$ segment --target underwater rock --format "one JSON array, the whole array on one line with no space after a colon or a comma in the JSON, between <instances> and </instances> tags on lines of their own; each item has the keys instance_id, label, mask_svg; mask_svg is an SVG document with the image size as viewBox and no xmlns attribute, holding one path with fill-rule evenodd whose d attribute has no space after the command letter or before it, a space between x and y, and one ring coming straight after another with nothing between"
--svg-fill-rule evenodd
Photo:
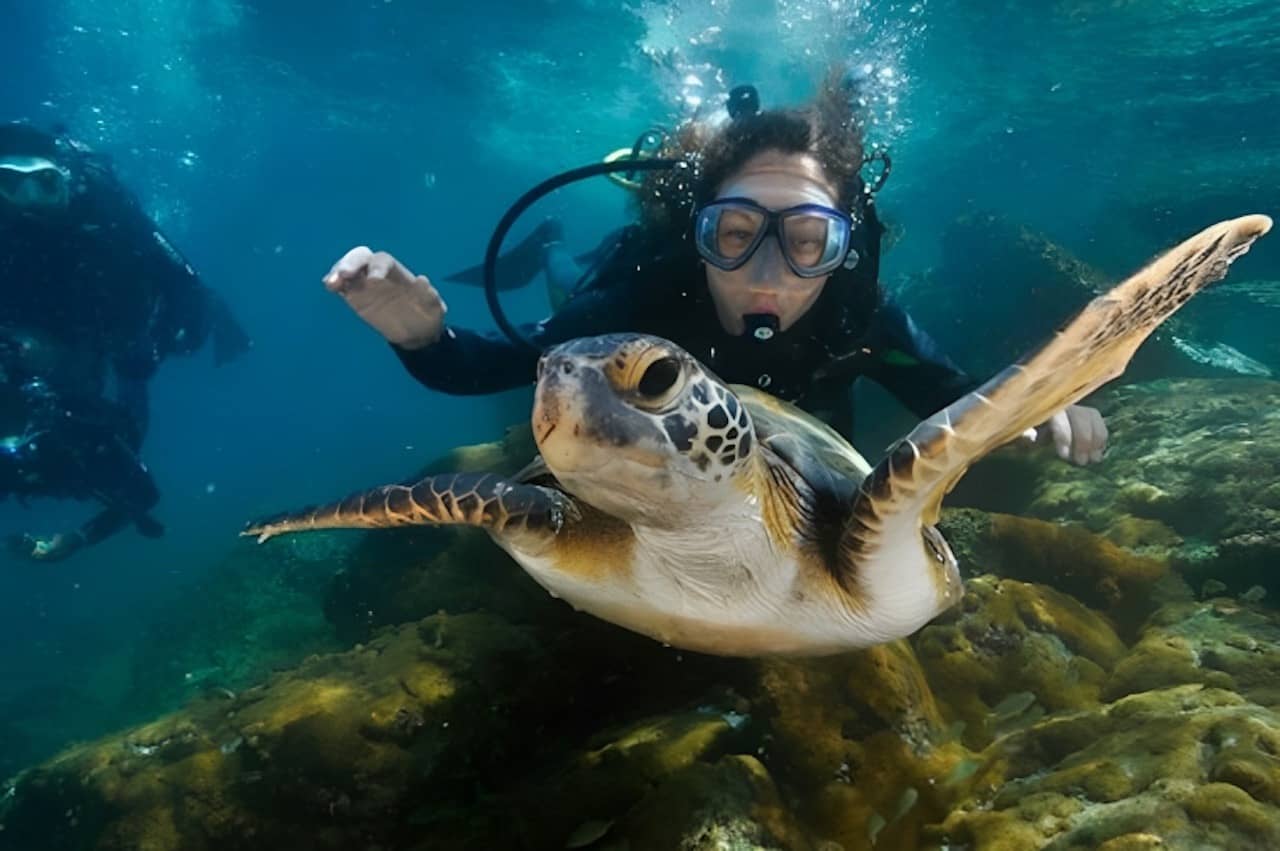
<instances>
[{"instance_id":1,"label":"underwater rock","mask_svg":"<svg viewBox=\"0 0 1280 851\"><path fill-rule=\"evenodd\" d=\"M1220 598L1208 601L1176 603L1165 606L1152 616L1137 644L1118 662L1104 690L1104 697L1112 699L1149 689L1179 684L1197 684L1234 691L1263 706L1280 709L1280 614L1259 605Z\"/></svg>"},{"instance_id":2,"label":"underwater rock","mask_svg":"<svg viewBox=\"0 0 1280 851\"><path fill-rule=\"evenodd\" d=\"M429 839L427 847L520 847L546 805L510 790L546 786L547 773L610 718L619 719L687 705L722 707L635 723L605 743L594 743L597 787L631 792L626 805L639 803L657 780L727 751L719 742L743 727L726 686L750 671L744 662L682 655L647 639L581 617L570 631L538 632L485 613L434 616L390 630L345 653L314 657L259 686L234 693L211 693L169 717L67 751L19 776L0 816L0 849L82 848L202 851L209 849L404 847ZM555 811L565 815L556 838L561 844L585 818L564 800ZM612 772L624 774L630 786L600 782ZM510 817L519 801L531 806L521 820ZM620 803L610 817L621 818L629 809ZM584 775L577 788L586 789L593 777Z\"/></svg>"},{"instance_id":3,"label":"underwater rock","mask_svg":"<svg viewBox=\"0 0 1280 851\"><path fill-rule=\"evenodd\" d=\"M507 427L501 440L486 443L456 447L423 468L418 475L442 472L487 472L502 476L511 476L525 467L538 451L532 432L532 427L526 422Z\"/></svg>"},{"instance_id":4,"label":"underwater rock","mask_svg":"<svg viewBox=\"0 0 1280 851\"><path fill-rule=\"evenodd\" d=\"M815 839L845 848L913 848L921 826L945 813L945 800L957 790L942 783L971 754L950 736L916 655L907 642L903 641L838 656L816 659L759 661L758 693L753 704L761 722L768 725L761 757L797 804L795 813Z\"/></svg>"},{"instance_id":5,"label":"underwater rock","mask_svg":"<svg viewBox=\"0 0 1280 851\"><path fill-rule=\"evenodd\" d=\"M229 699L206 699L153 723L69 750L18 778L0 835L0 848L84 848L200 851L204 849L294 847L300 831L313 848L346 848L360 836L374 836L416 797L437 795L473 772L472 763L500 758L506 708L526 694L532 682L519 674L542 661L529 636L480 614L407 625L349 653L310 658L297 669Z\"/></svg>"},{"instance_id":6,"label":"underwater rock","mask_svg":"<svg viewBox=\"0 0 1280 851\"><path fill-rule=\"evenodd\" d=\"M686 851L808 851L814 847L796 825L763 765L750 755L729 755L712 764L701 762L693 764L662 782L633 809L617 829L630 851L664 851L671 848Z\"/></svg>"},{"instance_id":7,"label":"underwater rock","mask_svg":"<svg viewBox=\"0 0 1280 851\"><path fill-rule=\"evenodd\" d=\"M294 666L307 656L340 647L320 609L320 600L330 575L345 553L337 535L320 534L301 552L289 546L269 552L251 545L235 546L217 561L188 572L192 579L132 600L128 607L102 613L80 624L61 624L11 668L0 695L0 780L57 752L71 741L86 741L167 713L196 697L233 694L264 679L270 672ZM325 563L309 561L323 552Z\"/></svg>"},{"instance_id":8,"label":"underwater rock","mask_svg":"<svg viewBox=\"0 0 1280 851\"><path fill-rule=\"evenodd\" d=\"M1109 621L1070 597L1048 587L992 577L981 577L967 582L966 593L952 621L928 625L912 643L945 716L963 721L962 739L967 746L980 749L1011 727L1034 720L1037 713L1087 708L1098 705L1109 674L1126 650ZM1013 693L1033 695L1034 699L1014 713L1004 703Z\"/></svg>"},{"instance_id":9,"label":"underwater rock","mask_svg":"<svg viewBox=\"0 0 1280 851\"><path fill-rule=\"evenodd\" d=\"M995 741L982 756L990 773L982 788L927 833L935 843L1003 851L1043 849L1214 848L1235 849L1280 847L1280 716L1231 692L1190 685L1138 693L1107 705L1049 717Z\"/></svg>"},{"instance_id":10,"label":"underwater rock","mask_svg":"<svg viewBox=\"0 0 1280 851\"><path fill-rule=\"evenodd\" d=\"M500 804L502 810L521 814L523 847L546 848L577 847L645 849L805 849L810 847L787 809L783 806L769 773L756 758L735 752L748 744L747 717L708 706L698 710L648 718L624 728L601 732L558 768L541 775Z\"/></svg>"},{"instance_id":11,"label":"underwater rock","mask_svg":"<svg viewBox=\"0 0 1280 851\"><path fill-rule=\"evenodd\" d=\"M1280 381L1241 378L1162 380L1107 389L1091 399L1106 417L1111 436L1105 461L1082 469L1059 461L1049 453L1006 447L975 466L958 485L948 504L993 512L1028 515L1057 524L1074 524L1099 534L1128 551L1168 565L1175 581L1162 580L1152 587L1159 605L1212 581L1224 583L1223 593L1237 595L1258 584L1274 599L1280 592L1280 575L1274 570L1280 551ZM980 551L991 530L981 516L958 513L953 509L944 513L942 527L960 555ZM999 551L974 556L980 570L983 558L991 559L992 569L1020 576L1016 564L1000 569ZM1100 602L1079 588L1072 588L1095 606ZM1051 584L1058 580L1048 575L1031 577ZM1186 581L1188 589L1178 588L1178 577Z\"/></svg>"},{"instance_id":12,"label":"underwater rock","mask_svg":"<svg viewBox=\"0 0 1280 851\"><path fill-rule=\"evenodd\" d=\"M963 569L975 569L1028 582L1038 582L1067 593L1088 606L1108 613L1125 634L1135 630L1158 604L1151 588L1168 574L1167 563L1135 553L1081 527L998 513L987 514L967 509L946 511L940 527L951 543Z\"/></svg>"},{"instance_id":13,"label":"underwater rock","mask_svg":"<svg viewBox=\"0 0 1280 851\"><path fill-rule=\"evenodd\" d=\"M1029 512L1053 522L1076 522L1154 557L1169 559L1172 567L1197 589L1211 578L1225 584L1229 593L1238 594L1257 584L1273 594L1280 592L1275 566L1280 548L1280 383L1261 379L1183 379L1119 387L1099 395L1097 402L1106 417L1113 438L1104 463L1083 469L1061 464L1045 465L1034 470L1036 482Z\"/></svg>"},{"instance_id":14,"label":"underwater rock","mask_svg":"<svg viewBox=\"0 0 1280 851\"><path fill-rule=\"evenodd\" d=\"M334 576L324 598L323 611L341 641L348 644L367 640L381 628L412 621L434 612L494 611L516 622L553 622L572 615L571 608L552 598L482 532L475 529L411 527L363 532L348 562L349 566Z\"/></svg>"},{"instance_id":15,"label":"underwater rock","mask_svg":"<svg viewBox=\"0 0 1280 851\"><path fill-rule=\"evenodd\" d=\"M131 685L127 710L130 718L151 717L176 708L185 700L206 691L236 691L262 680L269 672L294 666L308 655L336 650L340 646L319 607L330 574L340 568L349 550L335 533L296 537L293 545L270 549L247 545L238 547L191 586L180 590L176 601L149 617L142 637L131 654Z\"/></svg>"},{"instance_id":16,"label":"underwater rock","mask_svg":"<svg viewBox=\"0 0 1280 851\"><path fill-rule=\"evenodd\" d=\"M768 719L774 744L770 749L773 768L791 783L822 782L839 776L853 755L858 742L880 732L888 732L919 749L927 749L945 726L918 660L908 643L903 641L831 657L811 659L768 659L759 661L757 709Z\"/></svg>"}]
</instances>

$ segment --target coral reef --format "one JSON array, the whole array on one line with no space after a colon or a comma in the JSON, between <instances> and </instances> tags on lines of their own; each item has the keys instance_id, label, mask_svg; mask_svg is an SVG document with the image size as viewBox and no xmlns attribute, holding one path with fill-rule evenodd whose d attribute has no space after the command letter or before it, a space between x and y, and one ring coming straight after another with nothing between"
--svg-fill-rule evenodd
<instances>
[{"instance_id":1,"label":"coral reef","mask_svg":"<svg viewBox=\"0 0 1280 851\"><path fill-rule=\"evenodd\" d=\"M15 776L0 792L0 850L400 849L535 848L850 851L957 848L992 849L1264 848L1280 845L1280 619L1267 605L1280 490L1274 485L1277 384L1191 380L1125 388L1103 397L1116 437L1106 466L1080 470L1010 449L976 472L980 484L1015 472L1026 479L1015 487L974 490L987 509L947 509L942 524L968 575L962 603L909 640L823 659L730 660L682 653L591 618L549 597L480 533L407 530L366 535L351 550L318 535L303 552L281 542L244 550L209 588L221 599L245 598L241 611L206 614L182 643L177 620L162 628L168 656L138 662L138 680L167 664L172 673L144 699L188 703L173 714L66 751ZM504 441L455 453L432 467L519 468L528 456L527 431L515 430ZM296 659L302 648L333 651L331 628L319 618L315 565L345 565L324 599L327 618L354 648ZM1014 517L1016 495L1036 516Z\"/></svg>"},{"instance_id":2,"label":"coral reef","mask_svg":"<svg viewBox=\"0 0 1280 851\"><path fill-rule=\"evenodd\" d=\"M1105 464L1085 469L1047 464L1037 470L1035 491L1028 510L1033 515L1056 522L1073 521L1155 557L1165 558L1198 590L1207 579L1221 580L1232 593L1241 593L1256 585L1280 593L1272 567L1280 553L1280 487L1275 484L1280 462L1280 383L1260 379L1194 380L1188 379L1117 388L1098 400L1114 436Z\"/></svg>"},{"instance_id":3,"label":"coral reef","mask_svg":"<svg viewBox=\"0 0 1280 851\"><path fill-rule=\"evenodd\" d=\"M595 687L610 669L626 673L609 655L627 648L576 634L588 647L576 667L564 667L553 655L561 647L490 615L478 613L454 616L437 615L390 631L346 653L312 657L296 669L235 695L210 695L159 721L71 750L22 776L10 794L0 838L2 848L74 848L93 836L106 849L297 848L351 848L353 843L404 842L421 837L466 848L491 789L511 783L511 766L538 757L565 732L600 718L598 699L610 698L642 710L647 702L631 680ZM620 745L595 749L597 763L607 767L622 759L664 777L682 770L732 728L709 709L695 719L661 719L619 735ZM697 664L650 644L647 673L664 681L664 696L678 696L693 683L701 693L708 678ZM524 828L494 813L485 821L497 847L509 846ZM635 796L652 784L627 771L611 769ZM563 821L553 826L569 836L579 815L560 802ZM592 775L602 785L608 770Z\"/></svg>"},{"instance_id":4,"label":"coral reef","mask_svg":"<svg viewBox=\"0 0 1280 851\"><path fill-rule=\"evenodd\" d=\"M1108 705L1052 717L997 741L982 757L998 766L1004 782L984 789L953 811L930 835L940 843L1000 851L1051 849L1238 849L1275 847L1280 841L1280 716L1228 691L1185 686L1139 693Z\"/></svg>"},{"instance_id":5,"label":"coral reef","mask_svg":"<svg viewBox=\"0 0 1280 851\"><path fill-rule=\"evenodd\" d=\"M1169 575L1167 561L1138 554L1132 534L1127 548L1079 526L1056 524L1034 518L961 509L946 512L942 527L963 566L1006 577L1044 583L1068 594L1083 603L1111 615L1121 629L1136 628L1154 608L1159 599L1153 588Z\"/></svg>"},{"instance_id":6,"label":"coral reef","mask_svg":"<svg viewBox=\"0 0 1280 851\"><path fill-rule=\"evenodd\" d=\"M971 580L962 607L909 641L824 659L743 661L681 654L584 616L560 628L510 622L492 613L439 614L388 630L348 652L314 657L239 694L207 694L173 715L67 752L18 776L0 799L0 848L185 849L349 848L844 849L1107 847L1260 847L1280 837L1280 717L1274 715L1280 622L1264 609L1225 598L1167 604L1152 616L1132 649L1125 646L1103 615L1046 586L987 576Z\"/></svg>"},{"instance_id":7,"label":"coral reef","mask_svg":"<svg viewBox=\"0 0 1280 851\"><path fill-rule=\"evenodd\" d=\"M918 653L939 701L948 708L947 716L965 723L962 738L971 747L983 747L1011 726L1026 722L1048 711L1076 709L1097 704L1111 671L1126 649L1108 621L1072 598L1047 587L992 577L972 579L954 622L927 626L917 638ZM1022 696L1007 705L1010 695Z\"/></svg>"}]
</instances>

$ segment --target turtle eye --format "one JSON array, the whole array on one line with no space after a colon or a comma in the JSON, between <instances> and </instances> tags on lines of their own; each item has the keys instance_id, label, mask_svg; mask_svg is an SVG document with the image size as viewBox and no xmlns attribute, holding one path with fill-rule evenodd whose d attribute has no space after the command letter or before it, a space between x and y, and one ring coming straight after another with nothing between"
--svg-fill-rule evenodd
<instances>
[{"instance_id":1,"label":"turtle eye","mask_svg":"<svg viewBox=\"0 0 1280 851\"><path fill-rule=\"evenodd\" d=\"M685 367L679 358L667 355L663 355L636 364L629 380L624 386L629 385L631 398L635 404L644 409L654 411L664 408L676 398L685 385Z\"/></svg>"},{"instance_id":2,"label":"turtle eye","mask_svg":"<svg viewBox=\"0 0 1280 851\"><path fill-rule=\"evenodd\" d=\"M681 374L681 366L679 361L672 357L661 357L650 364L645 370L636 386L637 393L649 400L655 400L667 394L675 385Z\"/></svg>"}]
</instances>

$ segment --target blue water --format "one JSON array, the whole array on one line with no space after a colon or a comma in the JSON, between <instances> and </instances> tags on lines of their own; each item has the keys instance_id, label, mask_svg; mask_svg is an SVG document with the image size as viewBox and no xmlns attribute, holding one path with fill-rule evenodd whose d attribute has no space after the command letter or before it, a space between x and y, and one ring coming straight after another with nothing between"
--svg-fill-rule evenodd
<instances>
[{"instance_id":1,"label":"blue water","mask_svg":"<svg viewBox=\"0 0 1280 851\"><path fill-rule=\"evenodd\" d=\"M451 398L425 391L403 372L386 346L320 286L320 277L347 248L363 243L393 251L418 271L435 276L479 261L494 222L522 190L556 171L598 159L654 123L670 123L739 82L754 81L767 105L802 99L829 59L866 67L872 86L872 138L892 147L895 169L879 205L901 237L886 260L887 280L937 263L939 234L948 221L969 210L995 210L1040 229L1115 275L1189 231L1226 215L1280 209L1280 10L1268 2L1175 2L1162 4L949 2L594 2L590 0L435 5L396 0L333 0L322 6L290 0L14 0L7 4L0 118L66 123L72 133L107 153L208 283L224 295L256 341L250 356L215 370L207 352L165 364L153 384L153 421L144 453L160 484L165 538L150 542L130 531L68 562L45 568L0 558L0 701L72 678L88 686L124 656L154 614L200 603L181 592L240 545L235 533L248 517L411 474L453 445L494 438L528 409L526 392L491 398ZM625 216L622 193L602 182L562 193L538 209L564 215L571 237L584 245ZM0 531L51 530L86 516L87 506L0 504ZM1280 277L1280 243L1272 239L1235 267L1237 277ZM490 327L482 299L475 290L445 290L456 323ZM109 730L110 707L82 713L58 704L69 738ZM530 319L543 308L537 288L511 296L510 311ZM981 308L955 292L937 293L981 329Z\"/></svg>"}]
</instances>

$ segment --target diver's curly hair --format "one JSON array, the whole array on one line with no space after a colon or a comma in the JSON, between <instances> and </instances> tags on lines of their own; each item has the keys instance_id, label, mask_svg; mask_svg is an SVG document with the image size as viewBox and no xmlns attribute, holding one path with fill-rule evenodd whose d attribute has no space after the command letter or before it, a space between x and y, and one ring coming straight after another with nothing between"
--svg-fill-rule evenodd
<instances>
[{"instance_id":1,"label":"diver's curly hair","mask_svg":"<svg viewBox=\"0 0 1280 851\"><path fill-rule=\"evenodd\" d=\"M722 183L755 155L770 150L785 153L806 153L814 156L837 193L837 206L847 210L852 206L860 186L859 176L864 155L862 126L852 106L857 96L842 68L829 71L813 100L804 107L768 110L737 118L715 128L697 120L685 123L666 143L658 156L680 160L684 165L669 171L651 172L639 196L640 219L647 228L658 230L686 230L692 210L714 199Z\"/></svg>"}]
</instances>

